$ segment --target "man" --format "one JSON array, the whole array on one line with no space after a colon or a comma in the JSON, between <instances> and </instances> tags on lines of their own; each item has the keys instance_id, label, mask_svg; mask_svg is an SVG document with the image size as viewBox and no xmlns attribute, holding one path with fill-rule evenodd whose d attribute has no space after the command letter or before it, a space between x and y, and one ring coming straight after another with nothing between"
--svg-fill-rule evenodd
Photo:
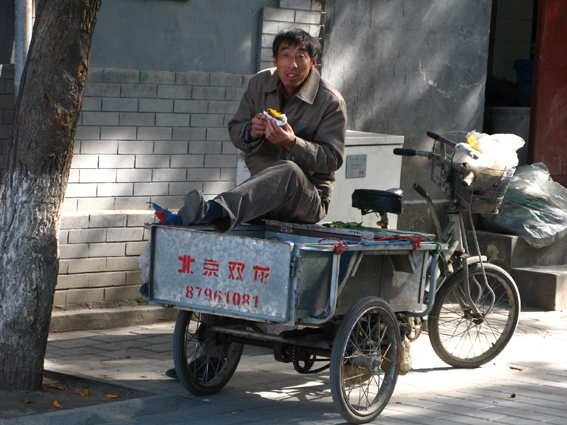
<instances>
[{"instance_id":1,"label":"man","mask_svg":"<svg viewBox=\"0 0 567 425\"><path fill-rule=\"evenodd\" d=\"M343 161L347 119L346 106L341 94L323 80L315 67L321 50L320 43L303 30L294 29L278 32L273 43L273 61L275 68L261 71L252 78L235 115L228 125L232 144L246 153L245 160L252 177L230 191L222 193L207 203L197 189L189 192L178 214L183 224L211 223L221 232L229 231L241 223L260 218L274 219L287 222L316 223L326 216L332 194L332 182ZM224 362L218 348L204 343L199 357L191 362L190 367L196 379L206 382L213 378L206 372L221 369ZM288 122L281 127L263 113L269 108L284 112ZM165 373L171 377L178 377L174 368Z\"/></svg>"},{"instance_id":2,"label":"man","mask_svg":"<svg viewBox=\"0 0 567 425\"><path fill-rule=\"evenodd\" d=\"M275 67L260 72L252 78L235 115L228 125L232 143L239 149L246 152L245 161L252 177L235 188L219 195L211 201L205 202L201 193L196 190L189 192L182 207L178 213L183 224L211 223L221 232L230 231L241 223L260 218L302 223L316 223L325 217L332 195L332 182L343 161L347 119L346 106L341 94L323 80L315 67L321 48L319 42L301 29L279 31L273 43L273 62ZM269 108L283 112L287 117L287 123L281 127L263 113Z\"/></svg>"}]
</instances>

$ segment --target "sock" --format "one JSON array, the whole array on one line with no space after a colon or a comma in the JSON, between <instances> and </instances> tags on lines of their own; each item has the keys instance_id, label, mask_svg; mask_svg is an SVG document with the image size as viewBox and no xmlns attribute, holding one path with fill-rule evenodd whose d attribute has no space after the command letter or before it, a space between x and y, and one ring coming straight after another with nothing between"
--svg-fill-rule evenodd
<instances>
[{"instance_id":1,"label":"sock","mask_svg":"<svg viewBox=\"0 0 567 425\"><path fill-rule=\"evenodd\" d=\"M214 201L207 201L208 207L207 212L201 221L203 223L209 223L214 220L220 218L229 216L228 212L219 204Z\"/></svg>"}]
</instances>

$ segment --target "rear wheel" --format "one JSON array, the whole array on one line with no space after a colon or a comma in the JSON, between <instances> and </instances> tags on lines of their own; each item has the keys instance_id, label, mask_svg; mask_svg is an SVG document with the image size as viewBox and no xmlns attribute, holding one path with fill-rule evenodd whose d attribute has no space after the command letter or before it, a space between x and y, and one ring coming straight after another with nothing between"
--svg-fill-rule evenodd
<instances>
[{"instance_id":1,"label":"rear wheel","mask_svg":"<svg viewBox=\"0 0 567 425\"><path fill-rule=\"evenodd\" d=\"M517 326L520 312L520 296L515 283L509 274L500 267L488 263L484 264L487 280L485 284L481 265L477 263L469 265L470 294L481 315L476 318L465 297L465 284L463 270L458 271L447 279L441 286L436 294L434 306L428 318L429 337L433 348L439 357L448 364L455 367L468 368L478 367L495 358L508 344Z\"/></svg>"},{"instance_id":2,"label":"rear wheel","mask_svg":"<svg viewBox=\"0 0 567 425\"><path fill-rule=\"evenodd\" d=\"M385 407L392 396L399 372L401 360L401 337L395 314L391 308L382 298L368 297L361 300L351 308L341 323L332 347L330 377L332 395L335 405L344 419L353 424L367 423L375 419Z\"/></svg>"},{"instance_id":3,"label":"rear wheel","mask_svg":"<svg viewBox=\"0 0 567 425\"><path fill-rule=\"evenodd\" d=\"M213 332L210 328L212 324L222 320L229 320L224 318L181 310L178 315L174 332L173 351L175 367L178 378L185 388L194 395L208 395L218 392L228 383L236 369L242 354L243 345L231 341L228 335Z\"/></svg>"}]
</instances>

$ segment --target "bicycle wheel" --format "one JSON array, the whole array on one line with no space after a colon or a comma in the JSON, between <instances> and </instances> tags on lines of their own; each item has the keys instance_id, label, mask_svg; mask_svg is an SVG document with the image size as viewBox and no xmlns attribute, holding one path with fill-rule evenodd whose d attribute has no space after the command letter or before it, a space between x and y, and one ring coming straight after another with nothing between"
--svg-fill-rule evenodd
<instances>
[{"instance_id":1,"label":"bicycle wheel","mask_svg":"<svg viewBox=\"0 0 567 425\"><path fill-rule=\"evenodd\" d=\"M228 382L234 373L241 357L243 345L230 341L227 335L217 333L210 330L210 324L224 319L213 316L181 310L178 315L174 331L173 350L174 362L177 375L180 381L187 390L193 394L199 396L212 394L221 390Z\"/></svg>"},{"instance_id":2,"label":"bicycle wheel","mask_svg":"<svg viewBox=\"0 0 567 425\"><path fill-rule=\"evenodd\" d=\"M473 368L481 366L496 357L508 344L517 326L520 312L520 296L515 283L509 274L500 267L488 263L484 263L488 286L484 281L481 264L477 263L469 265L470 294L482 317L475 318L465 296L464 273L460 270L448 278L441 286L436 294L434 306L428 318L429 337L434 350L443 361L452 366L462 368Z\"/></svg>"},{"instance_id":3,"label":"bicycle wheel","mask_svg":"<svg viewBox=\"0 0 567 425\"><path fill-rule=\"evenodd\" d=\"M382 298L368 297L361 300L350 309L340 325L332 348L331 357L330 379L333 401L343 418L353 424L367 423L376 418L385 407L392 396L399 372L401 360L401 336L395 314L391 308Z\"/></svg>"}]
</instances>

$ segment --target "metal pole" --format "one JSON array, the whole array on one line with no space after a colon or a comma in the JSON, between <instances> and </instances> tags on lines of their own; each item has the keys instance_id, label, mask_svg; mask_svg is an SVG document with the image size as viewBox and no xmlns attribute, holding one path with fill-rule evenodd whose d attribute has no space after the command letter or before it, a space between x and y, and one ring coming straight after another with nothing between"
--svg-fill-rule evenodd
<instances>
[{"instance_id":1,"label":"metal pole","mask_svg":"<svg viewBox=\"0 0 567 425\"><path fill-rule=\"evenodd\" d=\"M15 47L15 81L14 79L16 97L18 97L21 79L25 65L28 51L32 35L32 20L33 0L15 0Z\"/></svg>"}]
</instances>

